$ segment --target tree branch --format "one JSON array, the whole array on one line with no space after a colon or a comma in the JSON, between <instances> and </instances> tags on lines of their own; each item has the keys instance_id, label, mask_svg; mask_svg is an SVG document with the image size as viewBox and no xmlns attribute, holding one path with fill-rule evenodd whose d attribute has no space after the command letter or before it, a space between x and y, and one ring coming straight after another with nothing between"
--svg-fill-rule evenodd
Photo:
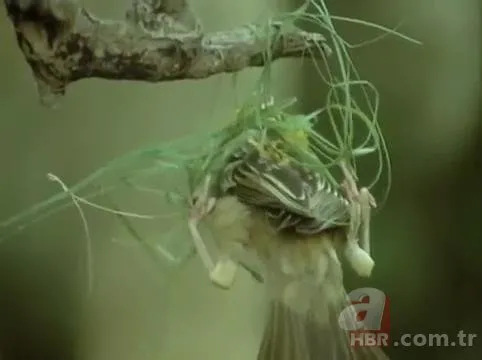
<instances>
[{"instance_id":1,"label":"tree branch","mask_svg":"<svg viewBox=\"0 0 482 360\"><path fill-rule=\"evenodd\" d=\"M323 56L330 53L324 37L320 34L293 29L287 31L278 22L267 25L251 25L228 31L204 34L199 23L186 0L133 0L132 8L127 11L125 21L99 20L74 0L4 0L8 14L14 26L18 44L32 70L43 100L49 97L63 95L70 83L87 78L100 78L118 80L136 80L152 82L205 78L214 74L236 72L248 67L264 66L266 62L284 57Z\"/></svg>"}]
</instances>

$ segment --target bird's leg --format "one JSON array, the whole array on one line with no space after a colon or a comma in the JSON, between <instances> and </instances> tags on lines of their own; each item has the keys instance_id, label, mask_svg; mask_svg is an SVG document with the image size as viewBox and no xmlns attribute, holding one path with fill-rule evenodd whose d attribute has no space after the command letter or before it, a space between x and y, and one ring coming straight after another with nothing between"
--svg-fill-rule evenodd
<instances>
[{"instance_id":1,"label":"bird's leg","mask_svg":"<svg viewBox=\"0 0 482 360\"><path fill-rule=\"evenodd\" d=\"M374 198L366 187L360 189L359 195L360 213L362 229L360 243L363 250L370 254L370 231L371 209L372 207L376 207L376 203Z\"/></svg>"},{"instance_id":2,"label":"bird's leg","mask_svg":"<svg viewBox=\"0 0 482 360\"><path fill-rule=\"evenodd\" d=\"M368 189L364 187L359 190L356 183L353 175L348 169L346 165L342 164L342 169L345 179L342 185L345 190L348 199L350 203L350 222L347 237L347 244L345 250L346 257L356 272L362 276L369 276L374 265L374 261L370 256L370 215L371 207L376 205L375 201ZM360 237L360 229L361 231L361 240Z\"/></svg>"},{"instance_id":3,"label":"bird's leg","mask_svg":"<svg viewBox=\"0 0 482 360\"><path fill-rule=\"evenodd\" d=\"M223 288L230 288L233 284L238 264L231 259L230 251L224 249L220 249L220 255L218 261L214 262L200 233L198 227L199 222L213 210L216 203L216 198L209 196L209 186L211 179L209 174L205 179L204 183L199 188L195 190L192 196L189 220L188 224L195 248L208 272L210 280L215 284Z\"/></svg>"},{"instance_id":4,"label":"bird's leg","mask_svg":"<svg viewBox=\"0 0 482 360\"><path fill-rule=\"evenodd\" d=\"M352 190L346 185L347 198L348 197L350 204L349 213L350 211L350 216L348 232L347 236L348 242L353 244L358 243L359 239L358 235L361 222L361 208L360 204L356 200L356 196Z\"/></svg>"},{"instance_id":5,"label":"bird's leg","mask_svg":"<svg viewBox=\"0 0 482 360\"><path fill-rule=\"evenodd\" d=\"M214 262L200 233L198 227L199 222L214 208L216 200L215 198L211 198L208 194L210 178L207 177L203 185L194 191L191 197L188 222L189 230L196 250L199 255L204 266L205 266L209 273L211 273L215 267Z\"/></svg>"}]
</instances>

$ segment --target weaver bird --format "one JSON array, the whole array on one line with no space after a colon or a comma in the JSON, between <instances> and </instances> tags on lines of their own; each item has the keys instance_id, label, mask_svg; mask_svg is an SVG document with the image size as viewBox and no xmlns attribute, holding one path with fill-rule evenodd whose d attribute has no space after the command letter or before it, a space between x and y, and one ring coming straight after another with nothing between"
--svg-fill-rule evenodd
<instances>
[{"instance_id":1,"label":"weaver bird","mask_svg":"<svg viewBox=\"0 0 482 360\"><path fill-rule=\"evenodd\" d=\"M208 270L212 281L223 288L230 288L238 265L238 251L248 251L256 254L262 266L261 270L270 298L270 312L258 354L258 360L388 359L379 348L350 346L347 334L339 325L339 313L350 305L343 285L342 270L337 253L341 252L359 275L370 276L374 263L369 254L369 210L375 203L367 189L358 190L352 176L345 166L345 183L337 190L320 174L301 165L289 151L290 143L303 141L307 145L306 134L294 133L272 135L260 132L249 139L246 144L229 156L221 170L208 175L192 195L190 226L196 248ZM220 256L216 262L210 257L195 224L204 218L210 225ZM352 317L343 321L355 321L355 312Z\"/></svg>"}]
</instances>

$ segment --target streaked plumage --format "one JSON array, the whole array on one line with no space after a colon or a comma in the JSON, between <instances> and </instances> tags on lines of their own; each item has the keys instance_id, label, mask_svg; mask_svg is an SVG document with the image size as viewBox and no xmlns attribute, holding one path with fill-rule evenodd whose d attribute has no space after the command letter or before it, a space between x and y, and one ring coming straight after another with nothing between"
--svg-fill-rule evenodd
<instances>
[{"instance_id":1,"label":"streaked plumage","mask_svg":"<svg viewBox=\"0 0 482 360\"><path fill-rule=\"evenodd\" d=\"M388 359L378 348L353 348L348 345L347 335L338 324L338 314L349 304L343 285L342 269L335 248L346 241L346 233L350 218L350 204L344 197L332 188L328 182L319 175L291 161L289 156L282 158L275 156L260 142L249 143L230 158L219 178L217 203L209 216L214 236L221 252L230 256L241 248L255 252L261 261L271 307L264 335L260 345L258 360L303 360Z\"/></svg>"},{"instance_id":2,"label":"streaked plumage","mask_svg":"<svg viewBox=\"0 0 482 360\"><path fill-rule=\"evenodd\" d=\"M259 148L262 144L248 144L230 158L222 177L222 192L229 194L235 194L241 202L264 210L274 226L279 230L292 230L301 234L315 234L334 227L347 225L349 218L349 202L334 190L327 180L314 171L310 171L287 158L281 163L272 157L268 151L261 152Z\"/></svg>"}]
</instances>

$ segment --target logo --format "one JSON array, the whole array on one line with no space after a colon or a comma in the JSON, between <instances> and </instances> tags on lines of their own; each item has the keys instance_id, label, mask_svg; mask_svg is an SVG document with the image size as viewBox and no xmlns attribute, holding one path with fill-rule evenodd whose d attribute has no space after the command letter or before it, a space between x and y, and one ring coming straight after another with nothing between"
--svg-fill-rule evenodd
<instances>
[{"instance_id":1,"label":"logo","mask_svg":"<svg viewBox=\"0 0 482 360\"><path fill-rule=\"evenodd\" d=\"M351 291L348 295L351 305L342 310L338 319L340 327L348 332L350 345L354 347L388 346L390 322L389 315L389 298L380 290L373 288L360 288Z\"/></svg>"}]
</instances>

